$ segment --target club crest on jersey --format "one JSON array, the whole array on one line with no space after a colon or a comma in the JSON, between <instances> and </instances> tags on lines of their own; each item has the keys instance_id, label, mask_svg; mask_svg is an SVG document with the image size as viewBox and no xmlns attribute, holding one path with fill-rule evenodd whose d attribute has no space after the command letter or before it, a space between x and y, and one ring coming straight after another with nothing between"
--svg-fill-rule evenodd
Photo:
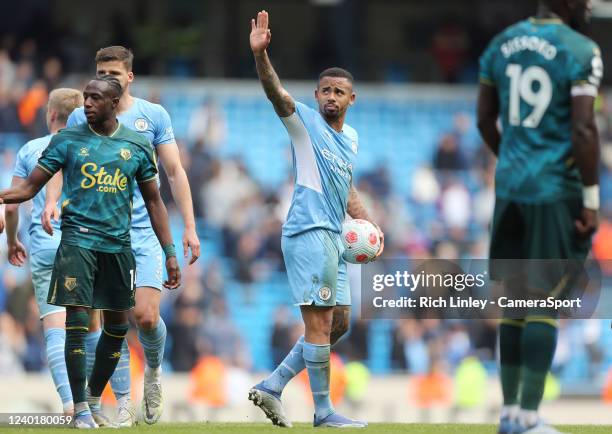
<instances>
[{"instance_id":1,"label":"club crest on jersey","mask_svg":"<svg viewBox=\"0 0 612 434\"><path fill-rule=\"evenodd\" d=\"M76 288L77 284L77 279L74 277L65 277L64 287L69 291L73 291Z\"/></svg>"},{"instance_id":2,"label":"club crest on jersey","mask_svg":"<svg viewBox=\"0 0 612 434\"><path fill-rule=\"evenodd\" d=\"M79 154L81 156L89 156L89 152L88 148L82 147L81 149L80 147Z\"/></svg>"},{"instance_id":3,"label":"club crest on jersey","mask_svg":"<svg viewBox=\"0 0 612 434\"><path fill-rule=\"evenodd\" d=\"M331 291L329 287L324 287L326 286L319 288L319 295L320 299L324 301L328 301L331 297Z\"/></svg>"},{"instance_id":4,"label":"club crest on jersey","mask_svg":"<svg viewBox=\"0 0 612 434\"><path fill-rule=\"evenodd\" d=\"M143 131L147 130L148 126L148 122L143 118L139 118L135 120L134 125L135 129L138 131Z\"/></svg>"},{"instance_id":5,"label":"club crest on jersey","mask_svg":"<svg viewBox=\"0 0 612 434\"><path fill-rule=\"evenodd\" d=\"M131 156L131 151L128 149L122 148L120 151L120 156L126 161L130 159L132 155Z\"/></svg>"}]
</instances>

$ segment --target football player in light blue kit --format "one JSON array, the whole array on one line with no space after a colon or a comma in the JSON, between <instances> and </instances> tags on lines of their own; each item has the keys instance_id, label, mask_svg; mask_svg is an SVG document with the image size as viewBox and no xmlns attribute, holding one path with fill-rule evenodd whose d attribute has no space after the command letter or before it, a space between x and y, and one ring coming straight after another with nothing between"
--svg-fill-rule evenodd
<instances>
[{"instance_id":1,"label":"football player in light blue kit","mask_svg":"<svg viewBox=\"0 0 612 434\"><path fill-rule=\"evenodd\" d=\"M34 198L31 216L31 221L28 231L30 238L30 260L32 279L44 333L47 362L57 391L62 401L64 414L73 414L73 401L67 373L64 355L66 314L64 307L47 304L47 298L55 256L61 238L60 225L55 221L53 235L49 236L42 228L40 218L45 205L45 190L41 190ZM11 186L16 186L23 182L35 168L39 158L48 145L53 135L65 126L69 114L76 108L83 104L83 97L81 92L75 89L62 88L51 91L49 97L46 119L50 134L27 142L18 152ZM19 217L18 204L10 204L5 206L9 263L15 266L23 266L27 257L26 249L17 236Z\"/></svg>"},{"instance_id":2,"label":"football player in light blue kit","mask_svg":"<svg viewBox=\"0 0 612 434\"><path fill-rule=\"evenodd\" d=\"M282 249L294 301L300 308L305 327L305 335L299 338L292 350L271 375L250 390L249 397L275 425L286 427L292 426L283 410L280 399L283 389L290 379L307 368L315 406L314 427L366 427L367 423L347 418L337 413L332 406L329 395L330 347L348 330L350 309L350 295L346 273L346 264L342 258L343 246L340 237L343 222L347 213L354 218L370 220L352 183L352 172L358 149L358 139L356 131L344 123L347 108L355 102L355 94L352 89L353 77L349 72L339 68L330 68L321 73L315 95L319 106L317 111L295 101L282 86L271 64L266 51L271 39L267 12L262 11L252 23L250 42L261 83L267 96L291 136L295 184L291 207L282 231Z\"/></svg>"},{"instance_id":3,"label":"football player in light blue kit","mask_svg":"<svg viewBox=\"0 0 612 434\"><path fill-rule=\"evenodd\" d=\"M191 265L197 260L200 254L200 242L196 233L190 186L180 160L169 115L162 106L130 95L129 86L135 77L132 71L133 55L131 51L122 46L111 46L99 50L95 56L97 76L111 75L119 80L124 90L118 109L118 120L127 127L144 135L154 147L168 177L173 195L183 219L184 225L183 248L185 257L191 247ZM134 315L138 328L138 336L144 350L146 360L142 409L143 418L147 424L157 423L162 413L163 405L160 375L166 337L166 327L159 313L162 285L162 250L154 232L140 191L135 189L133 206L131 235L133 252L136 258L136 303ZM136 421L134 408L130 400L129 349L124 343L121 359L111 380L111 385L118 402L118 423L121 427L132 426ZM82 107L75 110L68 119L68 128L87 121ZM93 354L100 331L88 335L88 353Z\"/></svg>"}]
</instances>

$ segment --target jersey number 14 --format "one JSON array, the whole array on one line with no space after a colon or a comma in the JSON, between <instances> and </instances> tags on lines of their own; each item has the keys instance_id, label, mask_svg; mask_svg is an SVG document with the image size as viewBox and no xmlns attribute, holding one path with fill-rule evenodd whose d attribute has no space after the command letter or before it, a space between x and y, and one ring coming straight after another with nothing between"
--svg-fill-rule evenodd
<instances>
[{"instance_id":1,"label":"jersey number 14","mask_svg":"<svg viewBox=\"0 0 612 434\"><path fill-rule=\"evenodd\" d=\"M522 66L518 64L509 64L506 70L506 74L510 79L509 116L509 124L515 126L521 126L529 128L537 128L541 121L551 101L553 92L552 83L549 74L542 68L538 66L531 66L523 70ZM533 107L531 113L521 121L521 114L520 112L521 100Z\"/></svg>"}]
</instances>

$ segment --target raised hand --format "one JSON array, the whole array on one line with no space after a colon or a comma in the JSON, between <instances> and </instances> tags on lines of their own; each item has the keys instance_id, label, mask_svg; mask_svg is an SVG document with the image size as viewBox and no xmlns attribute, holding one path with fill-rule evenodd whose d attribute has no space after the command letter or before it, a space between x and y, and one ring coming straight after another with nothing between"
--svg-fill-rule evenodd
<instances>
[{"instance_id":1,"label":"raised hand","mask_svg":"<svg viewBox=\"0 0 612 434\"><path fill-rule=\"evenodd\" d=\"M268 14L265 10L258 13L257 18L251 20L250 44L252 51L256 54L265 51L271 40L271 33L268 27L269 19Z\"/></svg>"}]
</instances>

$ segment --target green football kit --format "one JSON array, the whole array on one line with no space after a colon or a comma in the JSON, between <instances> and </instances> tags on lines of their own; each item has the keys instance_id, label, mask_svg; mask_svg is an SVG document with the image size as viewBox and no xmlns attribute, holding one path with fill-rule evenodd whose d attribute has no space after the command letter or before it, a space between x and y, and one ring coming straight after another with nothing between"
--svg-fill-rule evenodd
<instances>
[{"instance_id":1,"label":"green football kit","mask_svg":"<svg viewBox=\"0 0 612 434\"><path fill-rule=\"evenodd\" d=\"M134 306L135 263L131 248L130 234L132 199L134 191L134 179L139 184L156 181L158 172L153 148L143 136L119 124L114 133L108 136L99 135L85 123L72 128L64 129L54 136L38 162L38 167L51 175L63 170L63 192L66 198L62 205L62 239L55 260L48 301L51 304L66 306L81 306L118 311L127 310Z\"/></svg>"}]
</instances>

